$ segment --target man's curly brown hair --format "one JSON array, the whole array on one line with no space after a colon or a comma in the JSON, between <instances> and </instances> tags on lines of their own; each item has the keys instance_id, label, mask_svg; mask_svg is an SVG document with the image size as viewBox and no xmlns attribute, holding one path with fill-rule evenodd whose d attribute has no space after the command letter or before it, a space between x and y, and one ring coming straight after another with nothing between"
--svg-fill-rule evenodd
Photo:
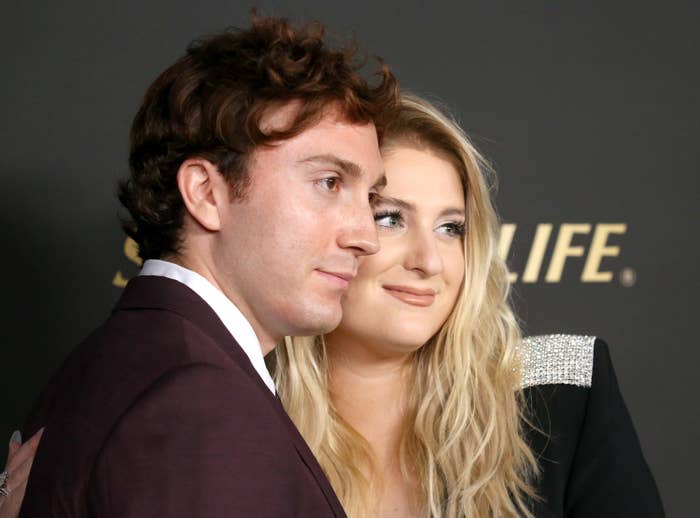
<instances>
[{"instance_id":1,"label":"man's curly brown hair","mask_svg":"<svg viewBox=\"0 0 700 518\"><path fill-rule=\"evenodd\" d=\"M159 76L149 88L131 127L130 177L119 185L119 199L133 218L124 224L125 232L137 242L141 259L158 258L178 251L185 209L176 181L178 169L187 158L198 157L212 162L229 182L234 197L243 197L249 180L246 168L247 159L254 148L297 135L320 120L329 104L335 106L349 123L374 122L381 135L381 119L399 104L397 82L386 65L380 62L381 82L372 87L360 74L363 63L358 59L355 47L335 50L324 44L324 28L317 22L296 29L285 19L254 16L251 27L245 30L233 29L192 42L185 54ZM268 110L291 100L301 101L294 120L285 129L264 132L259 125Z\"/></svg>"}]
</instances>

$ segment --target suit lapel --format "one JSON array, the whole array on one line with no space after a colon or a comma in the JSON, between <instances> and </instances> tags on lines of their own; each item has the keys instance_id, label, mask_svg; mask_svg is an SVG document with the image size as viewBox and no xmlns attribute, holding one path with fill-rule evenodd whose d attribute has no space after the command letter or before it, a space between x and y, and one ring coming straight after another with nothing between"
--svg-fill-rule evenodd
<instances>
[{"instance_id":1,"label":"suit lapel","mask_svg":"<svg viewBox=\"0 0 700 518\"><path fill-rule=\"evenodd\" d=\"M316 480L328 503L333 510L335 516L339 518L346 518L346 515L337 497L320 465L305 441L285 410L279 397L276 394L276 407L287 428L293 443L298 453L302 460Z\"/></svg>"},{"instance_id":2,"label":"suit lapel","mask_svg":"<svg viewBox=\"0 0 700 518\"><path fill-rule=\"evenodd\" d=\"M116 305L114 311L134 309L154 309L170 311L193 323L213 340L219 348L237 364L260 386L270 393L270 391L255 370L248 357L210 306L198 295L183 283L168 278L156 276L137 276L129 281L120 299Z\"/></svg>"},{"instance_id":3,"label":"suit lapel","mask_svg":"<svg viewBox=\"0 0 700 518\"><path fill-rule=\"evenodd\" d=\"M314 477L336 517L345 518L345 513L320 466L304 440L284 409L279 398L270 391L253 366L248 357L210 306L197 294L181 282L158 276L137 276L129 282L116 306L114 311L132 309L159 309L173 312L190 321L211 337L218 347L246 372L253 382L264 395L287 428L290 438L302 460Z\"/></svg>"}]
</instances>

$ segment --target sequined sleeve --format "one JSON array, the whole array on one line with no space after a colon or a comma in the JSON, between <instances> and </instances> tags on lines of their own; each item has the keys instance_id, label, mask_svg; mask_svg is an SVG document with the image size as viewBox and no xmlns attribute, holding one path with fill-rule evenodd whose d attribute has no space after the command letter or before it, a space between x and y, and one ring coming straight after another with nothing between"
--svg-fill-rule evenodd
<instances>
[{"instance_id":1,"label":"sequined sleeve","mask_svg":"<svg viewBox=\"0 0 700 518\"><path fill-rule=\"evenodd\" d=\"M551 334L528 337L524 339L520 349L522 365L521 373L522 377L522 389L537 385L560 384L573 385L587 387L591 386L593 366L595 336L561 334Z\"/></svg>"},{"instance_id":2,"label":"sequined sleeve","mask_svg":"<svg viewBox=\"0 0 700 518\"><path fill-rule=\"evenodd\" d=\"M525 338L520 347L523 399L526 405L525 436L541 468L534 488L541 498L532 504L535 516L550 516L556 518L617 518L621 517L650 518L664 518L664 510L653 476L644 456L632 421L618 386L607 344L594 336L556 334Z\"/></svg>"}]
</instances>

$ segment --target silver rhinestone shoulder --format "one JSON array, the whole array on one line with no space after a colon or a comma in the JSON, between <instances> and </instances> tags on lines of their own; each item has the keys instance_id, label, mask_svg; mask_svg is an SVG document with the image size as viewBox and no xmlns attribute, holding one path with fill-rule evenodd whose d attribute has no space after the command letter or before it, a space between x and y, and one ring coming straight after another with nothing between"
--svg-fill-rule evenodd
<instances>
[{"instance_id":1,"label":"silver rhinestone shoulder","mask_svg":"<svg viewBox=\"0 0 700 518\"><path fill-rule=\"evenodd\" d=\"M536 385L563 384L591 387L595 336L553 334L525 337L519 350L522 362L521 377L521 387L525 388Z\"/></svg>"}]
</instances>

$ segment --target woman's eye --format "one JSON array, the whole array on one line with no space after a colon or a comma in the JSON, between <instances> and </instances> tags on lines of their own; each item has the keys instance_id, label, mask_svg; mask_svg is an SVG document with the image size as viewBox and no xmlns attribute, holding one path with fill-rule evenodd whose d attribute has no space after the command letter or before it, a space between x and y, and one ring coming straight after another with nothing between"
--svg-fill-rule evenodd
<instances>
[{"instance_id":1,"label":"woman's eye","mask_svg":"<svg viewBox=\"0 0 700 518\"><path fill-rule=\"evenodd\" d=\"M390 211L392 212L380 212L375 214L374 219L377 226L389 228L395 228L400 227L403 222L402 216L400 212Z\"/></svg>"},{"instance_id":2,"label":"woman's eye","mask_svg":"<svg viewBox=\"0 0 700 518\"><path fill-rule=\"evenodd\" d=\"M460 222L450 222L442 225L438 228L439 232L449 236L460 237L464 236L465 232L465 224Z\"/></svg>"}]
</instances>

